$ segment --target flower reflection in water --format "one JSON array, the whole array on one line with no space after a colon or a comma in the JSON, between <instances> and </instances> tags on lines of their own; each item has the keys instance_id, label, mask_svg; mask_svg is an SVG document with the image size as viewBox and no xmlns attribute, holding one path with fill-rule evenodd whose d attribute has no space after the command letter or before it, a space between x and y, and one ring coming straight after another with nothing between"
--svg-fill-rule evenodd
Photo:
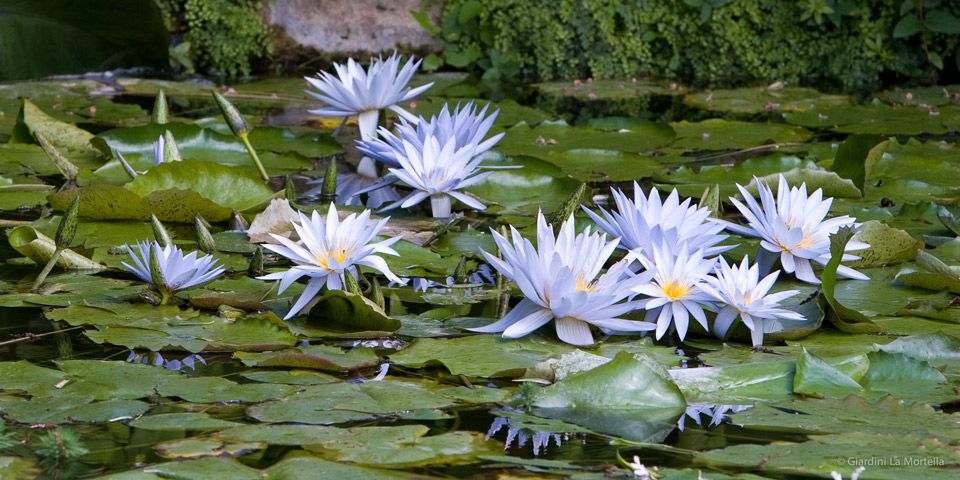
<instances>
[{"instance_id":1,"label":"flower reflection in water","mask_svg":"<svg viewBox=\"0 0 960 480\"><path fill-rule=\"evenodd\" d=\"M518 419L500 416L496 416L487 433L485 438L490 439L506 426L507 432L505 442L505 450L509 450L515 441L518 448L522 448L532 440L532 449L534 456L539 456L541 452L545 453L552 441L557 447L571 439L572 433L551 432L534 430L526 427ZM522 410L509 408L505 408L497 411L502 412L522 412Z\"/></svg>"},{"instance_id":2,"label":"flower reflection in water","mask_svg":"<svg viewBox=\"0 0 960 480\"><path fill-rule=\"evenodd\" d=\"M685 423L687 416L700 426L713 427L719 426L727 415L741 412L752 408L752 405L733 405L711 404L703 404L699 405L688 405L684 415L679 418L677 426L680 431L684 431ZM709 417L709 422L705 424L702 423L702 416Z\"/></svg>"}]
</instances>

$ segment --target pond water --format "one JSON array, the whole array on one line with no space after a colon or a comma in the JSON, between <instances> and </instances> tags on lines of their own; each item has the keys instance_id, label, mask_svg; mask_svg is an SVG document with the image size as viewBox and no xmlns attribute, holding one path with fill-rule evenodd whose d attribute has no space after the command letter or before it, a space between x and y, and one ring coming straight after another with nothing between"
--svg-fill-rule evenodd
<instances>
[{"instance_id":1,"label":"pond water","mask_svg":"<svg viewBox=\"0 0 960 480\"><path fill-rule=\"evenodd\" d=\"M305 286L296 283L284 293L247 272L256 248L229 218L236 209L250 222L286 184L298 209L327 211L314 181L335 161L343 183L360 157L353 146L358 131L352 122L334 137L339 121L314 116L301 78L270 78L223 87L207 83L99 77L0 86L0 143L0 187L0 334L0 409L6 422L0 437L0 478L543 478L644 478L627 464L637 458L654 478L829 478L833 470L847 477L860 465L865 478L957 478L960 474L960 308L958 304L960 157L955 135L960 125L960 86L888 90L855 98L784 86L705 91L641 80L563 82L529 86L505 95L457 73L415 76L412 85L435 81L428 94L403 106L420 115L435 114L443 104L486 98L501 111L492 131L506 133L485 162L523 168L498 171L468 191L491 207L447 225L431 220L425 209L393 210L390 235L404 235L388 267L415 288L389 285L370 270L358 285L365 296L324 294L309 315L281 320ZM799 290L784 306L804 317L766 330L764 347L754 349L743 325L722 342L693 323L685 340L636 335L605 336L593 347L566 346L548 328L514 341L464 330L492 322L523 297L490 268L479 251L497 252L489 230L509 224L532 236L538 209L550 216L572 202L611 209L610 188L676 190L726 219L742 221L727 199L755 176L770 181L779 172L833 198L831 215L852 215L862 226L857 238L869 244L856 268L870 280L843 280L819 287L783 274L774 291ZM122 269L126 244L155 238L143 209L152 209L184 250L197 249L193 211L207 212L217 257L228 272L212 283L178 294L173 305L151 306L143 297L144 284ZM71 190L40 147L17 136L19 128L52 133L77 169L81 216L73 250L109 268L97 274L56 269L37 294L30 289L40 267L21 249L36 231L53 238ZM243 183L218 169L221 164L255 179L256 171L210 96L212 86L225 93L254 126L250 137L272 177L268 185ZM153 142L169 129L186 160L163 181L153 170ZM733 234L726 258L754 257L759 242ZM120 165L90 144L121 151L135 170L151 170L131 182ZM150 123L155 94L162 87L170 104L169 124ZM679 394L683 404L637 405L638 397ZM290 263L266 251L262 270L280 272ZM44 113L20 115L22 96ZM578 228L591 221L578 213Z\"/></svg>"}]
</instances>

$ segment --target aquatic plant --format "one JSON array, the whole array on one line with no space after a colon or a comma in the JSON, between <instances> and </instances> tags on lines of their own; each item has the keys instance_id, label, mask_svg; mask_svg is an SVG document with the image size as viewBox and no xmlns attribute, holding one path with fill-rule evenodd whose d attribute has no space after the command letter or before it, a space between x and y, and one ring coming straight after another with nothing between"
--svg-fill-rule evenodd
<instances>
[{"instance_id":1,"label":"aquatic plant","mask_svg":"<svg viewBox=\"0 0 960 480\"><path fill-rule=\"evenodd\" d=\"M314 114L335 117L357 116L362 139L372 139L375 135L380 110L389 109L410 120L417 121L415 117L397 104L411 99L424 92L432 86L433 82L414 88L406 87L422 61L414 61L412 57L400 68L401 57L395 53L386 59L381 58L373 59L366 70L351 58L345 64L334 64L336 76L326 72L320 72L318 77L304 77L308 82L320 92L306 91L312 96L324 102L327 106L309 111Z\"/></svg>"},{"instance_id":2,"label":"aquatic plant","mask_svg":"<svg viewBox=\"0 0 960 480\"><path fill-rule=\"evenodd\" d=\"M633 291L650 297L642 307L647 310L645 320L649 322L656 321L656 339L661 339L668 330L675 330L681 340L685 339L691 315L704 329L708 328L704 308L712 308L711 299L701 288L716 262L713 258L705 259L703 249L691 252L684 243L673 247L663 244L659 246L654 246L653 251L636 257L653 279L648 283L633 287Z\"/></svg>"},{"instance_id":3,"label":"aquatic plant","mask_svg":"<svg viewBox=\"0 0 960 480\"><path fill-rule=\"evenodd\" d=\"M575 345L591 345L594 341L591 324L606 331L624 332L654 330L653 323L621 319L619 317L643 305L643 301L624 301L632 296L632 288L648 281L651 276L644 274L635 274L629 269L630 261L618 261L601 276L600 272L618 244L618 240L607 241L605 235L591 232L589 228L578 235L574 233L574 221L572 216L562 224L557 236L540 211L537 222L537 247L511 226L511 241L492 230L491 231L503 259L484 251L483 255L491 265L503 275L516 283L526 297L503 318L487 326L469 329L478 332L502 332L505 338L518 338L529 334L553 320L557 335L562 341Z\"/></svg>"},{"instance_id":4,"label":"aquatic plant","mask_svg":"<svg viewBox=\"0 0 960 480\"><path fill-rule=\"evenodd\" d=\"M135 243L133 248L127 247L133 264L122 261L123 267L143 281L149 283L161 296L160 304L164 304L177 292L202 285L215 279L226 271L212 255L198 256L198 251L186 255L179 247L169 244L163 247L157 241L149 242L144 241Z\"/></svg>"},{"instance_id":5,"label":"aquatic plant","mask_svg":"<svg viewBox=\"0 0 960 480\"><path fill-rule=\"evenodd\" d=\"M609 211L599 206L602 216L585 207L581 207L594 222L610 236L620 238L620 248L632 251L636 254L652 252L653 247L662 244L686 244L691 251L704 250L704 256L713 257L735 246L716 246L728 237L720 234L725 226L710 219L710 210L692 203L689 198L680 203L678 193L675 188L662 202L657 188L652 189L646 198L638 184L633 182L634 196L632 201L622 190L610 188L617 210Z\"/></svg>"},{"instance_id":6,"label":"aquatic plant","mask_svg":"<svg viewBox=\"0 0 960 480\"><path fill-rule=\"evenodd\" d=\"M751 265L748 256L744 256L740 266L730 265L721 257L714 276L705 277L706 283L700 287L717 301L727 305L718 312L714 325L716 336L724 338L733 322L739 317L750 330L753 347L762 346L765 321L781 319L788 320L804 320L803 315L780 307L779 303L783 300L799 294L798 290L790 290L774 293L768 293L775 283L780 273L779 269L760 279L759 265L755 264Z\"/></svg>"},{"instance_id":7,"label":"aquatic plant","mask_svg":"<svg viewBox=\"0 0 960 480\"><path fill-rule=\"evenodd\" d=\"M482 181L493 172L481 172L482 157L475 155L476 144L469 144L458 148L456 138L450 138L442 145L437 137L429 135L420 146L402 139L405 155L398 157L400 168L389 168L390 175L414 190L410 194L386 206L383 210L390 210L398 207L409 208L429 198L431 202L431 211L434 218L447 218L451 215L452 200L455 199L472 208L483 211L486 207L483 203L466 193L459 191Z\"/></svg>"},{"instance_id":8,"label":"aquatic plant","mask_svg":"<svg viewBox=\"0 0 960 480\"><path fill-rule=\"evenodd\" d=\"M799 187L789 187L784 175L780 175L776 200L769 186L758 179L754 179L760 198L760 205L744 186L736 184L746 204L733 197L729 199L747 220L749 226L742 226L725 221L726 229L740 234L761 239L757 260L763 272L767 272L778 259L785 272L795 274L797 279L814 284L821 283L813 271L811 261L824 266L830 259L829 236L844 226L855 226L855 219L846 215L825 219L833 200L829 197L824 200L822 190L818 189L808 196L805 182ZM836 272L841 276L861 280L868 280L866 276L849 267L841 265ZM862 250L870 246L860 241L849 241L844 251ZM844 254L842 261L855 260L860 257Z\"/></svg>"},{"instance_id":9,"label":"aquatic plant","mask_svg":"<svg viewBox=\"0 0 960 480\"><path fill-rule=\"evenodd\" d=\"M331 290L343 290L347 282L346 275L358 278L358 267L364 266L377 270L386 276L389 280L402 283L401 279L392 273L384 260L376 254L399 255L391 246L401 238L395 237L379 242L370 242L388 221L389 217L374 221L370 220L371 210L365 210L358 215L354 213L340 221L335 205L331 203L325 216L315 210L311 216L298 212L299 222L295 221L291 223L300 240L296 242L280 235L270 234L279 244L264 244L264 247L289 259L296 264L288 270L257 277L263 280L279 280L279 292L283 292L294 282L305 275L310 278L304 291L283 319L291 318L301 311L323 286Z\"/></svg>"},{"instance_id":10,"label":"aquatic plant","mask_svg":"<svg viewBox=\"0 0 960 480\"><path fill-rule=\"evenodd\" d=\"M448 104L444 104L439 114L432 116L428 119L421 116L417 121L412 122L403 117L396 126L397 136L384 127L378 128L379 137L372 139L362 139L358 141L358 150L372 158L391 166L397 167L401 165L400 158L407 154L405 145L411 144L421 151L428 138L436 138L439 143L444 145L450 140L454 140L454 148L458 149L470 145L474 145L474 155L479 156L493 147L506 133L502 132L484 140L493 124L499 114L499 109L486 116L489 104L478 110L471 100L462 106L458 105L451 112Z\"/></svg>"}]
</instances>

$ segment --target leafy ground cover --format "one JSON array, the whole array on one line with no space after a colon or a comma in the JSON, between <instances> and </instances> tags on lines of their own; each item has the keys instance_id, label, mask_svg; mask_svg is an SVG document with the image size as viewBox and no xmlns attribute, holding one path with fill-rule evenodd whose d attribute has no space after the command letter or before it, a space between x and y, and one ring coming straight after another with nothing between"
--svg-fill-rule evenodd
<instances>
[{"instance_id":1,"label":"leafy ground cover","mask_svg":"<svg viewBox=\"0 0 960 480\"><path fill-rule=\"evenodd\" d=\"M361 282L362 294L325 292L309 316L280 320L304 287L296 284L281 294L253 273L283 265L248 241L283 197L306 212L321 207L308 182L334 162L343 173L353 159L353 126L334 137L339 121L310 116L302 79L268 79L224 90L254 126L249 138L273 179L265 185L209 97L209 84L123 79L0 85L0 223L5 229L0 278L0 413L0 477L109 478L419 478L505 475L625 479L635 455L654 478L828 478L866 466L860 478L956 478L960 473L960 307L960 219L960 171L958 87L880 92L868 103L812 90L777 86L706 92L648 84L627 89L617 82L537 85L538 95L564 98L565 111L548 111L510 101L493 102L501 111L493 130L505 132L490 161L524 168L498 171L469 190L490 207L450 225L432 222L422 210L394 211L391 224L401 256L385 258L395 274L416 279L416 289ZM495 278L479 251L496 251L488 229L511 223L530 236L538 209L552 216L574 196L587 205L607 205L609 186L675 188L725 218L737 218L726 199L754 177L772 179L778 173L835 197L832 214L849 214L863 224L857 238L871 245L856 265L869 281L826 281L819 288L786 277L777 288L802 291L788 306L806 320L766 331L764 348L751 349L749 332L737 330L726 342L694 330L683 344L636 335L604 337L595 347L577 349L546 333L510 340L465 331L495 319L515 290ZM141 283L119 266L128 259L124 245L155 238L150 213L163 222L176 244L193 251L203 240L194 234L197 211L211 224L213 254L229 272L212 283L180 294L173 305L151 306ZM477 94L475 86L458 75L417 76L412 85L436 81L428 96L403 106L421 115ZM79 223L76 238L40 291L30 291L35 276L52 255L61 217L79 195ZM626 97L661 96L673 107L640 118L582 114L591 102L616 102ZM170 130L185 161L151 166L154 140ZM151 116L149 106L161 87L173 108L166 124ZM733 238L742 245L724 254L731 262L755 253L756 241ZM75 168L54 161L37 139L43 138ZM131 180L116 153L120 151L135 171L150 169Z\"/></svg>"}]
</instances>

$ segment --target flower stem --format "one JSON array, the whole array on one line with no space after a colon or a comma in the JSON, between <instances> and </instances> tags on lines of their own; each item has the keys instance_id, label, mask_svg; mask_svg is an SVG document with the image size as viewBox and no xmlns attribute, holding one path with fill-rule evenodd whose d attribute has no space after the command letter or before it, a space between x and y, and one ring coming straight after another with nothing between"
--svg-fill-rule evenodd
<instances>
[{"instance_id":1,"label":"flower stem","mask_svg":"<svg viewBox=\"0 0 960 480\"><path fill-rule=\"evenodd\" d=\"M433 217L442 219L449 218L451 214L451 204L452 204L450 196L443 194L431 196L431 209Z\"/></svg>"},{"instance_id":2,"label":"flower stem","mask_svg":"<svg viewBox=\"0 0 960 480\"><path fill-rule=\"evenodd\" d=\"M270 177L265 170L255 150L249 140L249 136L247 132L242 132L237 135L240 139L248 152L249 155L255 164L262 179L266 182L270 181Z\"/></svg>"},{"instance_id":3,"label":"flower stem","mask_svg":"<svg viewBox=\"0 0 960 480\"><path fill-rule=\"evenodd\" d=\"M37 292L61 256L63 249L62 247L56 247L50 259L35 280L32 286L31 292Z\"/></svg>"}]
</instances>

